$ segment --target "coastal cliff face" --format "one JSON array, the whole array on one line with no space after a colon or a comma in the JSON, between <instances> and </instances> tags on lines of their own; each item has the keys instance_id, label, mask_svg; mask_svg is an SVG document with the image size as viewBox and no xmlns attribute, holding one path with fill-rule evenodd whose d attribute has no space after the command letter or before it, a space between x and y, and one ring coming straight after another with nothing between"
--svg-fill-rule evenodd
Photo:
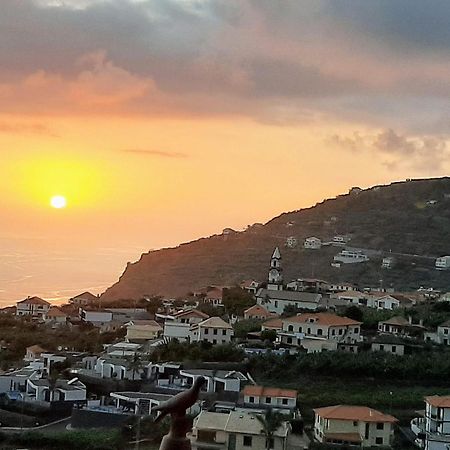
<instances>
[{"instance_id":1,"label":"coastal cliff face","mask_svg":"<svg viewBox=\"0 0 450 450\"><path fill-rule=\"evenodd\" d=\"M263 225L255 225L242 232L229 232L204 238L175 247L144 253L137 262L128 264L120 279L103 294L102 298L107 300L138 299L146 295L162 295L170 297L180 297L191 291L210 285L235 285L247 279L266 280L270 257L275 246L280 246L285 281L301 277L315 277L333 281L345 281L365 285L378 286L382 279L384 287L393 286L397 289L416 289L422 285L450 289L450 272L434 270L434 258L450 254L450 178L439 179L416 180L375 187L361 191L354 189L349 194L326 200L310 208L282 214ZM305 238L315 236L328 243L337 235L349 236L348 246L368 250L370 261L366 263L345 265L340 268L331 267L331 260L342 248L330 245L317 250L305 249L303 243ZM392 253L398 261L392 270L381 269L381 259ZM296 238L297 246L287 247L287 238Z\"/></svg>"}]
</instances>

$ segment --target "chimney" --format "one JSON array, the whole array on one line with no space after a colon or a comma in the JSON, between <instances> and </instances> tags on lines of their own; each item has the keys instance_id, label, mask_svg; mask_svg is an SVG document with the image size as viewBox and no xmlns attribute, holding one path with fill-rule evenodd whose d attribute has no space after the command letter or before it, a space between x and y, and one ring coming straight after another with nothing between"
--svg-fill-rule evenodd
<instances>
[{"instance_id":1,"label":"chimney","mask_svg":"<svg viewBox=\"0 0 450 450\"><path fill-rule=\"evenodd\" d=\"M409 324L412 324L412 315L411 317L409 314L408 319Z\"/></svg>"}]
</instances>

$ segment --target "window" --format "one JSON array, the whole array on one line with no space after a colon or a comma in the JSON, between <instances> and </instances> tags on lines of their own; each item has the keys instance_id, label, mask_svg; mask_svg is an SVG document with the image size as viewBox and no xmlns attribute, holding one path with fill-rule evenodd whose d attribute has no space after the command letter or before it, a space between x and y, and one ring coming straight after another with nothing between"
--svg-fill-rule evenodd
<instances>
[{"instance_id":1,"label":"window","mask_svg":"<svg viewBox=\"0 0 450 450\"><path fill-rule=\"evenodd\" d=\"M354 333L357 334L359 333L359 328L357 327L355 328L354 329Z\"/></svg>"},{"instance_id":2,"label":"window","mask_svg":"<svg viewBox=\"0 0 450 450\"><path fill-rule=\"evenodd\" d=\"M311 334L311 328L307 328L307 334Z\"/></svg>"},{"instance_id":3,"label":"window","mask_svg":"<svg viewBox=\"0 0 450 450\"><path fill-rule=\"evenodd\" d=\"M353 426L357 426L358 424L358 422L357 421L353 421Z\"/></svg>"},{"instance_id":4,"label":"window","mask_svg":"<svg viewBox=\"0 0 450 450\"><path fill-rule=\"evenodd\" d=\"M270 449L274 449L274 438L272 437L270 438L268 438L266 442L267 443L267 447L266 448Z\"/></svg>"},{"instance_id":5,"label":"window","mask_svg":"<svg viewBox=\"0 0 450 450\"><path fill-rule=\"evenodd\" d=\"M384 423L377 423L377 430L383 430L384 428Z\"/></svg>"},{"instance_id":6,"label":"window","mask_svg":"<svg viewBox=\"0 0 450 450\"><path fill-rule=\"evenodd\" d=\"M396 353L396 346L392 346L392 353Z\"/></svg>"},{"instance_id":7,"label":"window","mask_svg":"<svg viewBox=\"0 0 450 450\"><path fill-rule=\"evenodd\" d=\"M383 439L382 437L378 437L375 439L375 443L378 445L383 445Z\"/></svg>"},{"instance_id":8,"label":"window","mask_svg":"<svg viewBox=\"0 0 450 450\"><path fill-rule=\"evenodd\" d=\"M269 404L271 403L271 397L266 397L265 402Z\"/></svg>"},{"instance_id":9,"label":"window","mask_svg":"<svg viewBox=\"0 0 450 450\"><path fill-rule=\"evenodd\" d=\"M287 338L287 343L290 344L292 344L292 338L290 337Z\"/></svg>"},{"instance_id":10,"label":"window","mask_svg":"<svg viewBox=\"0 0 450 450\"><path fill-rule=\"evenodd\" d=\"M226 336L227 332L227 330L225 329L222 330L222 335L225 336Z\"/></svg>"},{"instance_id":11,"label":"window","mask_svg":"<svg viewBox=\"0 0 450 450\"><path fill-rule=\"evenodd\" d=\"M208 334L209 333L209 329L207 328L204 329L204 334Z\"/></svg>"},{"instance_id":12,"label":"window","mask_svg":"<svg viewBox=\"0 0 450 450\"><path fill-rule=\"evenodd\" d=\"M369 423L366 423L365 426L365 439L368 439L369 437Z\"/></svg>"},{"instance_id":13,"label":"window","mask_svg":"<svg viewBox=\"0 0 450 450\"><path fill-rule=\"evenodd\" d=\"M244 436L243 439L243 446L246 447L252 447L252 437L250 436Z\"/></svg>"},{"instance_id":14,"label":"window","mask_svg":"<svg viewBox=\"0 0 450 450\"><path fill-rule=\"evenodd\" d=\"M252 396L250 396L249 399L249 403L254 403L255 402L255 398Z\"/></svg>"},{"instance_id":15,"label":"window","mask_svg":"<svg viewBox=\"0 0 450 450\"><path fill-rule=\"evenodd\" d=\"M288 327L288 331L290 332L294 331L294 329L293 325L289 325Z\"/></svg>"},{"instance_id":16,"label":"window","mask_svg":"<svg viewBox=\"0 0 450 450\"><path fill-rule=\"evenodd\" d=\"M384 351L384 345L381 344L380 347L380 351Z\"/></svg>"},{"instance_id":17,"label":"window","mask_svg":"<svg viewBox=\"0 0 450 450\"><path fill-rule=\"evenodd\" d=\"M218 331L217 329L213 329L213 334L216 335L217 335Z\"/></svg>"},{"instance_id":18,"label":"window","mask_svg":"<svg viewBox=\"0 0 450 450\"><path fill-rule=\"evenodd\" d=\"M278 305L278 301L276 299L274 302L274 305L277 309Z\"/></svg>"},{"instance_id":19,"label":"window","mask_svg":"<svg viewBox=\"0 0 450 450\"><path fill-rule=\"evenodd\" d=\"M302 333L303 332L302 327L299 327L298 330L299 333Z\"/></svg>"},{"instance_id":20,"label":"window","mask_svg":"<svg viewBox=\"0 0 450 450\"><path fill-rule=\"evenodd\" d=\"M333 336L336 334L336 330L334 329L333 330L332 328L331 333Z\"/></svg>"},{"instance_id":21,"label":"window","mask_svg":"<svg viewBox=\"0 0 450 450\"><path fill-rule=\"evenodd\" d=\"M282 404L285 405L289 404L288 403L288 399L287 398L283 398L282 400Z\"/></svg>"},{"instance_id":22,"label":"window","mask_svg":"<svg viewBox=\"0 0 450 450\"><path fill-rule=\"evenodd\" d=\"M323 330L320 328L318 328L317 331L317 335L321 336L323 334Z\"/></svg>"},{"instance_id":23,"label":"window","mask_svg":"<svg viewBox=\"0 0 450 450\"><path fill-rule=\"evenodd\" d=\"M213 339L213 344L217 344L217 340L215 339Z\"/></svg>"},{"instance_id":24,"label":"window","mask_svg":"<svg viewBox=\"0 0 450 450\"><path fill-rule=\"evenodd\" d=\"M449 329L445 328L443 330L444 334L448 334L449 333Z\"/></svg>"},{"instance_id":25,"label":"window","mask_svg":"<svg viewBox=\"0 0 450 450\"><path fill-rule=\"evenodd\" d=\"M341 335L343 334L343 330L341 329L339 329L338 334Z\"/></svg>"}]
</instances>

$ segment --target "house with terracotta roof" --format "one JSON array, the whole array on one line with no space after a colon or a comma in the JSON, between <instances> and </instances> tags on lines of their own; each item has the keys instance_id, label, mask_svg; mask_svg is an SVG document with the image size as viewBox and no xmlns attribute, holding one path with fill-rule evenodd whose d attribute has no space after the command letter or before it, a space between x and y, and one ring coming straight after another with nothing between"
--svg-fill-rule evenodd
<instances>
[{"instance_id":1,"label":"house with terracotta roof","mask_svg":"<svg viewBox=\"0 0 450 450\"><path fill-rule=\"evenodd\" d=\"M261 329L262 331L269 330L279 331L282 330L282 320L279 318L273 318L266 321L262 324Z\"/></svg>"},{"instance_id":2,"label":"house with terracotta roof","mask_svg":"<svg viewBox=\"0 0 450 450\"><path fill-rule=\"evenodd\" d=\"M199 323L209 318L209 315L197 309L190 309L181 311L171 316L168 316L164 322L164 328L163 335L168 340L177 339L180 341L187 341L190 337L190 330L191 326Z\"/></svg>"},{"instance_id":3,"label":"house with terracotta roof","mask_svg":"<svg viewBox=\"0 0 450 450\"><path fill-rule=\"evenodd\" d=\"M352 445L366 447L386 447L392 444L394 433L394 426L398 420L395 417L365 406L336 405L332 406L314 409L315 416L314 427L314 436L317 442L336 445Z\"/></svg>"},{"instance_id":4,"label":"house with terracotta roof","mask_svg":"<svg viewBox=\"0 0 450 450\"><path fill-rule=\"evenodd\" d=\"M407 337L412 335L423 334L425 329L423 325L422 320L417 324L412 324L412 318L410 317L407 319L402 316L394 316L394 317L378 323L378 331L382 333L387 333L398 336L403 336Z\"/></svg>"},{"instance_id":5,"label":"house with terracotta roof","mask_svg":"<svg viewBox=\"0 0 450 450\"><path fill-rule=\"evenodd\" d=\"M16 316L31 316L34 318L42 318L46 312L47 313L50 308L51 304L48 302L36 296L28 297L25 299L16 303Z\"/></svg>"},{"instance_id":6,"label":"house with terracotta roof","mask_svg":"<svg viewBox=\"0 0 450 450\"><path fill-rule=\"evenodd\" d=\"M230 343L234 334L234 331L232 326L219 317L211 317L197 324L192 325L190 329L190 340L193 342L201 342L199 341L209 342L213 344L223 344Z\"/></svg>"},{"instance_id":7,"label":"house with terracotta roof","mask_svg":"<svg viewBox=\"0 0 450 450\"><path fill-rule=\"evenodd\" d=\"M125 338L126 342L143 342L153 340L158 338L162 333L163 329L160 324L153 320L132 320L125 324L127 331Z\"/></svg>"},{"instance_id":8,"label":"house with terracotta roof","mask_svg":"<svg viewBox=\"0 0 450 450\"><path fill-rule=\"evenodd\" d=\"M35 344L26 348L26 353L24 357L24 362L29 362L37 360L41 357L41 354L47 352L47 350L46 350L39 345Z\"/></svg>"},{"instance_id":9,"label":"house with terracotta roof","mask_svg":"<svg viewBox=\"0 0 450 450\"><path fill-rule=\"evenodd\" d=\"M85 292L83 293L78 295L68 300L70 301L68 302L78 307L90 306L97 305L99 302L99 296L95 296L95 295L89 292Z\"/></svg>"},{"instance_id":10,"label":"house with terracotta roof","mask_svg":"<svg viewBox=\"0 0 450 450\"><path fill-rule=\"evenodd\" d=\"M53 306L44 314L43 318L46 324L48 324L63 325L67 323L68 316L58 307L57 306Z\"/></svg>"},{"instance_id":11,"label":"house with terracotta roof","mask_svg":"<svg viewBox=\"0 0 450 450\"><path fill-rule=\"evenodd\" d=\"M361 322L356 321L347 317L343 317L327 312L321 313L302 313L295 316L282 319L282 330L277 332L281 343L296 347L302 347L308 352L319 352L323 350L336 350L339 344L354 344L362 341L362 337L360 333L360 328Z\"/></svg>"},{"instance_id":12,"label":"house with terracotta roof","mask_svg":"<svg viewBox=\"0 0 450 450\"><path fill-rule=\"evenodd\" d=\"M256 298L258 304L266 308L270 312L277 314L282 314L287 306L292 306L300 309L317 310L322 296L321 294L306 292L284 290L266 289L261 288L257 291Z\"/></svg>"},{"instance_id":13,"label":"house with terracotta roof","mask_svg":"<svg viewBox=\"0 0 450 450\"><path fill-rule=\"evenodd\" d=\"M211 412L203 409L200 414L194 419L191 437L192 450L209 449L223 450L227 449L240 450L261 450L267 448L275 450L282 450L289 449L288 439L292 431L292 427L288 421L282 422L278 429L274 431L269 443L260 421L256 418L256 414L243 411L217 412Z\"/></svg>"},{"instance_id":14,"label":"house with terracotta roof","mask_svg":"<svg viewBox=\"0 0 450 450\"><path fill-rule=\"evenodd\" d=\"M297 409L297 399L298 393L296 390L276 388L277 387L267 387L255 385L248 385L243 388L242 394L245 407L258 408L271 408L275 411L289 414Z\"/></svg>"},{"instance_id":15,"label":"house with terracotta roof","mask_svg":"<svg viewBox=\"0 0 450 450\"><path fill-rule=\"evenodd\" d=\"M223 288L221 287L213 287L209 289L208 289L204 298L204 301L213 305L214 306L222 306L223 294Z\"/></svg>"},{"instance_id":16,"label":"house with terracotta roof","mask_svg":"<svg viewBox=\"0 0 450 450\"><path fill-rule=\"evenodd\" d=\"M248 308L244 311L244 319L258 319L262 320L267 319L274 316L274 314L269 312L267 309L260 305L256 304Z\"/></svg>"},{"instance_id":17,"label":"house with terracotta roof","mask_svg":"<svg viewBox=\"0 0 450 450\"><path fill-rule=\"evenodd\" d=\"M260 285L260 283L256 281L251 279L252 280L245 280L240 283L240 286L241 288L246 290L252 294L256 294L257 291Z\"/></svg>"},{"instance_id":18,"label":"house with terracotta roof","mask_svg":"<svg viewBox=\"0 0 450 450\"><path fill-rule=\"evenodd\" d=\"M450 396L436 396L429 396L425 398L425 415L424 426L422 426L420 431L425 434L425 450L448 450L450 443Z\"/></svg>"}]
</instances>

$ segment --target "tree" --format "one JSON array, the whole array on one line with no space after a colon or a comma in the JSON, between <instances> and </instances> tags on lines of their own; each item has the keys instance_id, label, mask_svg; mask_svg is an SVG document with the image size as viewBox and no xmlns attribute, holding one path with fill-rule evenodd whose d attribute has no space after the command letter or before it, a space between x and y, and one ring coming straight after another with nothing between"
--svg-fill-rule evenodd
<instances>
[{"instance_id":1,"label":"tree","mask_svg":"<svg viewBox=\"0 0 450 450\"><path fill-rule=\"evenodd\" d=\"M234 287L230 288L223 289L223 297L222 301L228 314L234 314L238 316L243 316L244 311L251 306L255 304L255 300L252 294L245 290L238 287Z\"/></svg>"},{"instance_id":2,"label":"tree","mask_svg":"<svg viewBox=\"0 0 450 450\"><path fill-rule=\"evenodd\" d=\"M270 407L263 415L259 414L256 414L256 419L260 422L263 427L263 431L266 437L266 449L269 450L275 446L272 445L274 434L277 430L282 424L284 422L282 414L274 412Z\"/></svg>"},{"instance_id":3,"label":"tree","mask_svg":"<svg viewBox=\"0 0 450 450\"><path fill-rule=\"evenodd\" d=\"M273 343L276 339L277 338L277 334L275 330L271 330L267 329L268 330L263 330L261 333L261 339L265 341L267 340Z\"/></svg>"},{"instance_id":4,"label":"tree","mask_svg":"<svg viewBox=\"0 0 450 450\"><path fill-rule=\"evenodd\" d=\"M349 306L345 309L344 316L357 321L362 322L364 317L363 311L355 305L350 305L352 306Z\"/></svg>"},{"instance_id":5,"label":"tree","mask_svg":"<svg viewBox=\"0 0 450 450\"><path fill-rule=\"evenodd\" d=\"M141 356L136 353L135 353L132 358L129 359L128 367L132 372L132 379L134 382L135 378L135 374L141 369L143 365L142 366Z\"/></svg>"}]
</instances>

